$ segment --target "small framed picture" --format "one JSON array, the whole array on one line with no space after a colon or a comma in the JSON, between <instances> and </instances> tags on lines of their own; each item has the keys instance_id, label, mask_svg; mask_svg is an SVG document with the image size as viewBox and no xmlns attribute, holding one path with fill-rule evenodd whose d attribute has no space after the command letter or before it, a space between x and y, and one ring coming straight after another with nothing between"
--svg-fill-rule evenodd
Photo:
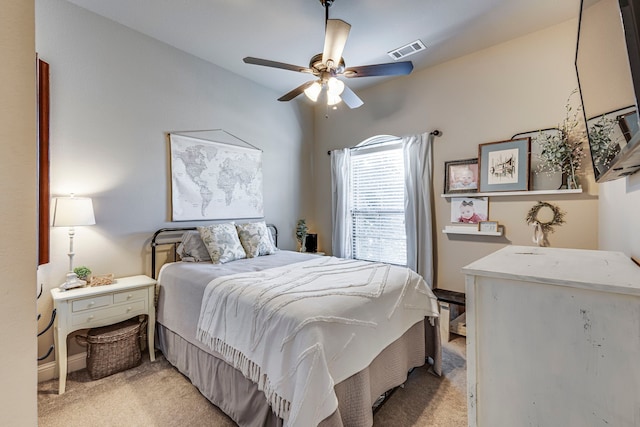
<instances>
[{"instance_id":1,"label":"small framed picture","mask_svg":"<svg viewBox=\"0 0 640 427\"><path fill-rule=\"evenodd\" d=\"M633 111L623 114L617 117L618 123L627 142L631 139L634 134L639 130L638 117L637 111L633 110Z\"/></svg>"},{"instance_id":2,"label":"small framed picture","mask_svg":"<svg viewBox=\"0 0 640 427\"><path fill-rule=\"evenodd\" d=\"M479 162L480 168L479 191L484 192L511 191L525 191L529 189L530 150L531 141L530 137L517 139L483 144L479 144Z\"/></svg>"},{"instance_id":3,"label":"small framed picture","mask_svg":"<svg viewBox=\"0 0 640 427\"><path fill-rule=\"evenodd\" d=\"M450 161L445 162L445 181L444 194L478 192L478 159L476 158L469 159Z\"/></svg>"},{"instance_id":4,"label":"small framed picture","mask_svg":"<svg viewBox=\"0 0 640 427\"><path fill-rule=\"evenodd\" d=\"M498 222L494 221L480 221L478 224L478 231L483 232L497 232L498 230Z\"/></svg>"},{"instance_id":5,"label":"small framed picture","mask_svg":"<svg viewBox=\"0 0 640 427\"><path fill-rule=\"evenodd\" d=\"M456 197L451 199L451 223L459 223L478 224L479 222L488 220L488 197Z\"/></svg>"}]
</instances>

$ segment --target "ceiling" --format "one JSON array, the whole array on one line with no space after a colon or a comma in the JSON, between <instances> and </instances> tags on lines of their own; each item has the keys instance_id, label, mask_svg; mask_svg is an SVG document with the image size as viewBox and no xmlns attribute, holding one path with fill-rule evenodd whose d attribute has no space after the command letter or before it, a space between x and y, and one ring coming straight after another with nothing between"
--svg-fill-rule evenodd
<instances>
[{"instance_id":1,"label":"ceiling","mask_svg":"<svg viewBox=\"0 0 640 427\"><path fill-rule=\"evenodd\" d=\"M309 80L311 76L290 71L245 64L241 59L250 56L307 67L311 57L323 50L325 9L318 0L68 0L75 4L198 57L283 94ZM577 17L579 10L579 0L335 0L329 11L330 18L341 19L351 24L352 28L343 54L347 67L392 62L387 52L420 39L428 48L406 58L414 63L414 72L474 51ZM356 89L376 84L390 77L367 77L348 80L349 87Z\"/></svg>"}]
</instances>

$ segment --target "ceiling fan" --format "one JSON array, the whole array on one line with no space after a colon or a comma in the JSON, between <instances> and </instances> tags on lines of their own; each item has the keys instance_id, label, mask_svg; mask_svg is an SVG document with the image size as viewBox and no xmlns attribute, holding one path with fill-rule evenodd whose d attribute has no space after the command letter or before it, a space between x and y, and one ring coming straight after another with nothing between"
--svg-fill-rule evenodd
<instances>
[{"instance_id":1,"label":"ceiling fan","mask_svg":"<svg viewBox=\"0 0 640 427\"><path fill-rule=\"evenodd\" d=\"M407 75L411 73L413 66L412 61L405 61L345 68L345 64L342 54L350 31L351 25L339 19L329 19L329 8L335 0L319 0L325 9L325 38L323 52L315 55L311 58L308 67L304 67L280 62L252 57L246 57L242 60L248 64L258 65L306 73L314 75L317 79L304 83L277 99L281 101L290 101L302 93L315 102L323 90L326 90L327 105L333 106L342 101L350 108L356 108L363 105L363 101L337 77L342 76L348 78L378 76Z\"/></svg>"}]
</instances>

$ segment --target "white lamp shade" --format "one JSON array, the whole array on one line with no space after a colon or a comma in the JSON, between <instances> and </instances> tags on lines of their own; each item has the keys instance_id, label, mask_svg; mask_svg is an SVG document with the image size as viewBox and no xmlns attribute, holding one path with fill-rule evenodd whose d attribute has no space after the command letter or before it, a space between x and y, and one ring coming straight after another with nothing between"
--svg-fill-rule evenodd
<instances>
[{"instance_id":1,"label":"white lamp shade","mask_svg":"<svg viewBox=\"0 0 640 427\"><path fill-rule=\"evenodd\" d=\"M81 197L61 197L53 199L53 204L52 225L56 227L61 226L71 227L75 226L94 225L95 220L92 202L91 198Z\"/></svg>"},{"instance_id":2,"label":"white lamp shade","mask_svg":"<svg viewBox=\"0 0 640 427\"><path fill-rule=\"evenodd\" d=\"M322 85L317 81L303 91L305 94L311 101L316 102L321 91L322 87Z\"/></svg>"},{"instance_id":3,"label":"white lamp shade","mask_svg":"<svg viewBox=\"0 0 640 427\"><path fill-rule=\"evenodd\" d=\"M332 106L337 104L341 102L342 100L340 96L336 94L330 93L332 92L327 92L327 105Z\"/></svg>"},{"instance_id":4,"label":"white lamp shade","mask_svg":"<svg viewBox=\"0 0 640 427\"><path fill-rule=\"evenodd\" d=\"M329 93L336 96L341 94L344 90L345 85L342 81L334 77L330 77L327 83Z\"/></svg>"}]
</instances>

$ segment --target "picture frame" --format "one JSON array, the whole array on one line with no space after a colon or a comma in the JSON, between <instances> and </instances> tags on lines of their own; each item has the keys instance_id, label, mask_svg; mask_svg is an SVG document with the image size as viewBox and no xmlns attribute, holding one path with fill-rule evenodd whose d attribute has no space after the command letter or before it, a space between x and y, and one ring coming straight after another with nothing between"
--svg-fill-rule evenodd
<instances>
[{"instance_id":1,"label":"picture frame","mask_svg":"<svg viewBox=\"0 0 640 427\"><path fill-rule=\"evenodd\" d=\"M450 219L452 223L473 224L477 224L482 221L487 221L489 218L489 197L451 197L451 215Z\"/></svg>"},{"instance_id":2,"label":"picture frame","mask_svg":"<svg viewBox=\"0 0 640 427\"><path fill-rule=\"evenodd\" d=\"M480 221L478 224L478 231L481 232L498 232L498 227L499 225L497 221Z\"/></svg>"},{"instance_id":3,"label":"picture frame","mask_svg":"<svg viewBox=\"0 0 640 427\"><path fill-rule=\"evenodd\" d=\"M638 130L639 125L638 122L638 114L636 110L633 110L617 117L618 124L627 143L631 138Z\"/></svg>"},{"instance_id":4,"label":"picture frame","mask_svg":"<svg viewBox=\"0 0 640 427\"><path fill-rule=\"evenodd\" d=\"M516 139L480 144L478 151L478 158L480 171L479 186L479 192L521 191L525 191L529 190L530 173L530 159L531 137L524 137Z\"/></svg>"},{"instance_id":5,"label":"picture frame","mask_svg":"<svg viewBox=\"0 0 640 427\"><path fill-rule=\"evenodd\" d=\"M462 160L446 161L445 164L444 194L468 193L473 193L478 191L478 179L479 175L478 170L478 158L471 158Z\"/></svg>"}]
</instances>

